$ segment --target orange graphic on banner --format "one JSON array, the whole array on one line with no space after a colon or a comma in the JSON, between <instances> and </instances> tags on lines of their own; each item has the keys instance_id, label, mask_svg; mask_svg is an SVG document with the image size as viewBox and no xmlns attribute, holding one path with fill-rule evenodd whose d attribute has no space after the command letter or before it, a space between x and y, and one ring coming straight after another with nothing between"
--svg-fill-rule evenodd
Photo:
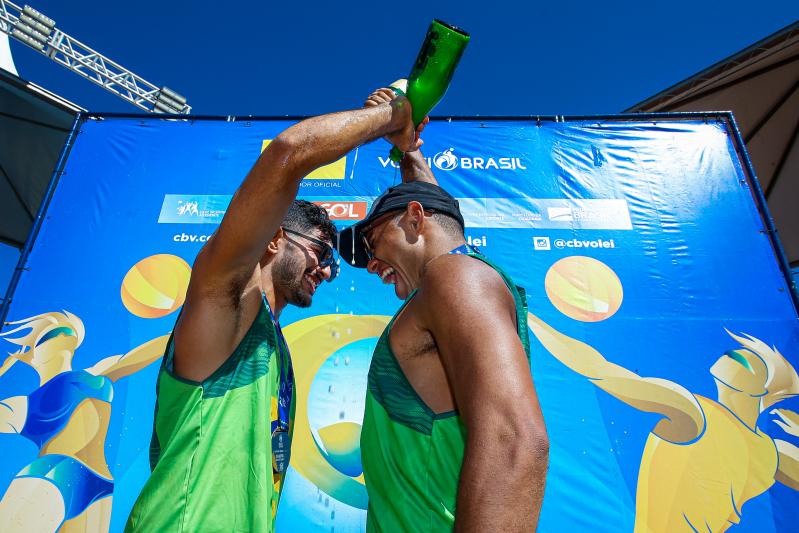
<instances>
[{"instance_id":1,"label":"orange graphic on banner","mask_svg":"<svg viewBox=\"0 0 799 533\"><path fill-rule=\"evenodd\" d=\"M306 176L305 179L326 179L341 180L345 178L346 160L346 155L340 159L334 162L319 168L313 171ZM272 141L271 139L263 140L261 152L263 152Z\"/></svg>"},{"instance_id":2,"label":"orange graphic on banner","mask_svg":"<svg viewBox=\"0 0 799 533\"><path fill-rule=\"evenodd\" d=\"M191 273L191 269L187 262L181 258L170 254L157 254L145 258L134 265L126 274L121 285L121 298L124 305L132 314L144 318L159 318L167 315L179 309L183 305Z\"/></svg>"}]
</instances>

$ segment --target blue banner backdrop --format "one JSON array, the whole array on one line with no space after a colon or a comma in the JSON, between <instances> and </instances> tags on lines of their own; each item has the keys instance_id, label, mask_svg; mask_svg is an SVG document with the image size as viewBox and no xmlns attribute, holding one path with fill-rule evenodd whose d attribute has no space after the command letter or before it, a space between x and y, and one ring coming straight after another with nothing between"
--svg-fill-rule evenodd
<instances>
[{"instance_id":1,"label":"blue banner backdrop","mask_svg":"<svg viewBox=\"0 0 799 533\"><path fill-rule=\"evenodd\" d=\"M534 375L551 442L551 459L539 531L632 531L636 522L667 531L697 527L711 531L760 532L796 530L793 512L799 504L798 316L725 120L660 119L656 121L616 119L540 122L510 120L434 121L426 130L425 154L442 185L462 202L469 241L503 266L528 291ZM22 531L40 523L44 508L54 530L66 521L77 526L91 514L112 531L120 531L149 472L148 453L160 351L180 308L194 256L222 218L230 197L266 144L292 122L276 120L165 120L151 117L85 119L16 292L1 343L9 355L0 370L0 509L15 509ZM279 531L364 531L366 498L358 450L368 362L380 330L399 305L391 289L366 272L343 265L339 280L321 288L311 309L286 309L282 321L293 350L299 392L294 454L278 516ZM380 141L360 148L302 181L300 196L323 204L340 227L364 217L373 199L401 178L388 159L388 144ZM665 431L659 424L665 414L680 427Z\"/></svg>"}]
</instances>

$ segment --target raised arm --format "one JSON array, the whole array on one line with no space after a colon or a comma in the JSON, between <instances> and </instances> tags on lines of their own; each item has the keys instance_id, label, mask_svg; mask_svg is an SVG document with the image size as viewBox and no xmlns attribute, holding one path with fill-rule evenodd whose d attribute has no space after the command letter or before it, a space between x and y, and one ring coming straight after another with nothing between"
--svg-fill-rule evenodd
<instances>
[{"instance_id":1,"label":"raised arm","mask_svg":"<svg viewBox=\"0 0 799 533\"><path fill-rule=\"evenodd\" d=\"M412 182L417 181L430 183L438 185L438 183L420 150L412 152L406 152L400 164L400 169L403 182Z\"/></svg>"},{"instance_id":2,"label":"raised arm","mask_svg":"<svg viewBox=\"0 0 799 533\"><path fill-rule=\"evenodd\" d=\"M385 135L412 151L416 145L413 128L409 118L411 110L407 99L401 98L388 104L314 117L293 125L273 140L259 158L234 196L217 232L199 254L193 270L191 293L203 290L216 292L217 287L227 288L251 276L267 245L275 235L290 204L296 196L301 179L316 168L340 158L355 147Z\"/></svg>"},{"instance_id":3,"label":"raised arm","mask_svg":"<svg viewBox=\"0 0 799 533\"><path fill-rule=\"evenodd\" d=\"M420 145L411 118L411 107L406 98L398 98L384 105L314 117L293 125L275 138L261 155L235 194L217 231L200 252L195 261L183 311L174 331L174 371L183 378L199 382L211 375L227 358L239 343L261 303L261 291L258 267L268 248L276 246L274 240L280 236L279 227L297 193L301 179L314 169L338 159L355 147L382 136L411 152Z\"/></svg>"},{"instance_id":4,"label":"raised arm","mask_svg":"<svg viewBox=\"0 0 799 533\"><path fill-rule=\"evenodd\" d=\"M420 150L410 152L406 152L400 163L400 169L403 183L418 181L426 182L438 185L438 183ZM380 88L373 92L364 103L364 107L367 108L389 103L397 97L396 92L390 88ZM395 82L392 85L405 92L407 85L407 80L402 79ZM429 117L426 117L417 129L417 136L419 136L429 122Z\"/></svg>"},{"instance_id":5,"label":"raised arm","mask_svg":"<svg viewBox=\"0 0 799 533\"><path fill-rule=\"evenodd\" d=\"M466 256L442 256L430 264L417 296L424 321L434 338L454 396L456 407L466 427L466 444L458 491L455 531L464 532L500 531L505 532L533 531L537 523L543 497L548 459L548 440L526 353L517 332L514 300L498 274L486 265Z\"/></svg>"},{"instance_id":6,"label":"raised arm","mask_svg":"<svg viewBox=\"0 0 799 533\"><path fill-rule=\"evenodd\" d=\"M700 435L704 428L704 415L698 401L688 390L676 383L663 379L642 377L627 369L608 361L597 350L582 342L562 334L531 313L528 313L528 324L533 333L548 351L563 364L572 370L586 377L598 387L631 406L643 411L662 414L665 418L656 425L653 433L671 442L678 443L690 442Z\"/></svg>"}]
</instances>

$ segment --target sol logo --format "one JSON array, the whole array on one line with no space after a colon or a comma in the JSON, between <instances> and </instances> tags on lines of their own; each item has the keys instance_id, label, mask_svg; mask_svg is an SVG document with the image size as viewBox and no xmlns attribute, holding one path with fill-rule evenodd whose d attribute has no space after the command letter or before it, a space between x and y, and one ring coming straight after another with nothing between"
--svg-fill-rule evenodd
<instances>
[{"instance_id":1,"label":"sol logo","mask_svg":"<svg viewBox=\"0 0 799 533\"><path fill-rule=\"evenodd\" d=\"M366 217L367 207L367 202L350 202L346 201L334 202L329 202L317 201L313 203L324 208L328 213L330 220L362 220Z\"/></svg>"}]
</instances>

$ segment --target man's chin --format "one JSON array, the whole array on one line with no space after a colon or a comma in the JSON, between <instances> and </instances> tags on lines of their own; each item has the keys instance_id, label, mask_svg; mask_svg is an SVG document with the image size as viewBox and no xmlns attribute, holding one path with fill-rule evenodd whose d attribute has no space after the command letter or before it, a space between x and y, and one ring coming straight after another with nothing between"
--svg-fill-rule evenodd
<instances>
[{"instance_id":1,"label":"man's chin","mask_svg":"<svg viewBox=\"0 0 799 533\"><path fill-rule=\"evenodd\" d=\"M305 292L298 292L294 294L292 299L290 303L295 306L301 308L306 308L310 307L312 303L312 297L314 296Z\"/></svg>"},{"instance_id":2,"label":"man's chin","mask_svg":"<svg viewBox=\"0 0 799 533\"><path fill-rule=\"evenodd\" d=\"M409 292L404 286L398 283L394 285L395 293L395 294L399 299L404 300L408 298Z\"/></svg>"}]
</instances>

